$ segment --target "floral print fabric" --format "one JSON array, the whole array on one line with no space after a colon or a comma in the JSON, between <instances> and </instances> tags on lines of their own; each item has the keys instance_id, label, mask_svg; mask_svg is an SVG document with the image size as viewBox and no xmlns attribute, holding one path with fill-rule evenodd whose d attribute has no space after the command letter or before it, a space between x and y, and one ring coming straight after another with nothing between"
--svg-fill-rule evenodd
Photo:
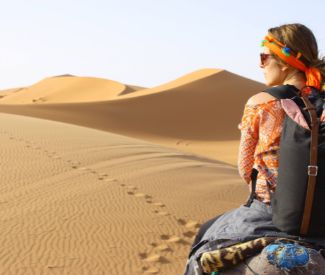
<instances>
[{"instance_id":1,"label":"floral print fabric","mask_svg":"<svg viewBox=\"0 0 325 275\"><path fill-rule=\"evenodd\" d=\"M270 197L272 192L274 192L277 183L278 165L278 153L283 121L284 121L285 113L279 100L275 99L265 103L253 105L246 104L241 122L238 127L241 131L241 137L239 149L238 166L240 176L248 183L250 183L252 168L258 169L258 174L256 186L257 199L265 203L270 203Z\"/></svg>"}]
</instances>

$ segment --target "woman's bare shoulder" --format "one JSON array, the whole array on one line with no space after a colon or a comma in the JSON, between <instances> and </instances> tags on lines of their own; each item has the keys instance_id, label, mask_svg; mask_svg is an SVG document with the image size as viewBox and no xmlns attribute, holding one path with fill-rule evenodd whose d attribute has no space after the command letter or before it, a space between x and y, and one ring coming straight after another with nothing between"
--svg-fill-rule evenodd
<instances>
[{"instance_id":1,"label":"woman's bare shoulder","mask_svg":"<svg viewBox=\"0 0 325 275\"><path fill-rule=\"evenodd\" d=\"M256 94L249 98L248 102L247 100L247 105L256 105L266 103L270 101L275 100L276 98L265 92L261 92L257 94Z\"/></svg>"}]
</instances>

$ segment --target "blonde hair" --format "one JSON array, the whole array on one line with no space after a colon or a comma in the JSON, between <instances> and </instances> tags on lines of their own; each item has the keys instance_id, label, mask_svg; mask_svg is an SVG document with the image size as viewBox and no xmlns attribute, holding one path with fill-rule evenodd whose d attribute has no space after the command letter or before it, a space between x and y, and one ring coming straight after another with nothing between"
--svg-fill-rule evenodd
<instances>
[{"instance_id":1,"label":"blonde hair","mask_svg":"<svg viewBox=\"0 0 325 275\"><path fill-rule=\"evenodd\" d=\"M325 88L325 58L320 56L316 39L312 31L308 28L302 24L296 23L294 24L285 24L277 27L271 28L267 31L275 38L284 44L296 53L300 52L303 56L299 59L308 67L316 67L320 72L322 76L321 87ZM280 58L275 55L274 54L274 58L281 64L289 65L283 62Z\"/></svg>"}]
</instances>

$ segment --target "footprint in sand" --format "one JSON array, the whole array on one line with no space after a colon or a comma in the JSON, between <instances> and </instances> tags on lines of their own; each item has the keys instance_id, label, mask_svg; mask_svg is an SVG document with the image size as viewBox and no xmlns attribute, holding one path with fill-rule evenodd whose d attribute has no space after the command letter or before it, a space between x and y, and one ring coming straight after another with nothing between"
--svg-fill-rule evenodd
<instances>
[{"instance_id":1,"label":"footprint in sand","mask_svg":"<svg viewBox=\"0 0 325 275\"><path fill-rule=\"evenodd\" d=\"M150 263L158 263L156 262L163 263L168 263L169 261L164 257L158 253L149 253L151 254L143 253L139 253L140 258L144 261Z\"/></svg>"},{"instance_id":2,"label":"footprint in sand","mask_svg":"<svg viewBox=\"0 0 325 275\"><path fill-rule=\"evenodd\" d=\"M143 259L147 258L148 254L144 252L145 253L139 253L139 257L142 259Z\"/></svg>"},{"instance_id":3,"label":"footprint in sand","mask_svg":"<svg viewBox=\"0 0 325 275\"><path fill-rule=\"evenodd\" d=\"M166 251L174 251L166 244L162 244L158 245L157 243L151 243L151 245L155 251L163 252Z\"/></svg>"},{"instance_id":4,"label":"footprint in sand","mask_svg":"<svg viewBox=\"0 0 325 275\"><path fill-rule=\"evenodd\" d=\"M143 266L141 272L142 270L143 274L157 274L159 273L159 269L155 267L153 267Z\"/></svg>"},{"instance_id":5,"label":"footprint in sand","mask_svg":"<svg viewBox=\"0 0 325 275\"><path fill-rule=\"evenodd\" d=\"M188 245L189 243L184 239L178 236L174 235L171 236L167 235L162 235L161 234L160 239L167 242L168 243L174 243Z\"/></svg>"},{"instance_id":6,"label":"footprint in sand","mask_svg":"<svg viewBox=\"0 0 325 275\"><path fill-rule=\"evenodd\" d=\"M145 274L158 274L159 273L159 269L155 267L152 267L150 268L143 273Z\"/></svg>"},{"instance_id":7,"label":"footprint in sand","mask_svg":"<svg viewBox=\"0 0 325 275\"><path fill-rule=\"evenodd\" d=\"M182 225L183 226L187 229L183 234L183 236L191 239L192 240L196 234L201 224L196 221L187 221L183 219L179 218L180 219L177 219L178 224Z\"/></svg>"},{"instance_id":8,"label":"footprint in sand","mask_svg":"<svg viewBox=\"0 0 325 275\"><path fill-rule=\"evenodd\" d=\"M44 97L38 97L40 98L36 98L32 99L32 101L33 103L44 102L46 101L46 98Z\"/></svg>"},{"instance_id":9,"label":"footprint in sand","mask_svg":"<svg viewBox=\"0 0 325 275\"><path fill-rule=\"evenodd\" d=\"M165 204L164 204L160 202L156 202L152 204L155 206L161 207L165 207Z\"/></svg>"},{"instance_id":10,"label":"footprint in sand","mask_svg":"<svg viewBox=\"0 0 325 275\"><path fill-rule=\"evenodd\" d=\"M46 267L49 269L60 269L65 268L64 264L63 266L55 265L50 265Z\"/></svg>"},{"instance_id":11,"label":"footprint in sand","mask_svg":"<svg viewBox=\"0 0 325 275\"><path fill-rule=\"evenodd\" d=\"M174 144L178 145L183 144L186 146L187 146L191 143L184 141L186 140L179 140Z\"/></svg>"},{"instance_id":12,"label":"footprint in sand","mask_svg":"<svg viewBox=\"0 0 325 275\"><path fill-rule=\"evenodd\" d=\"M166 216L170 215L170 213L166 211L164 211L154 210L153 212L158 215L162 216Z\"/></svg>"},{"instance_id":13,"label":"footprint in sand","mask_svg":"<svg viewBox=\"0 0 325 275\"><path fill-rule=\"evenodd\" d=\"M180 218L181 219L177 219L178 224L183 225L183 227L186 223L186 221L185 220Z\"/></svg>"},{"instance_id":14,"label":"footprint in sand","mask_svg":"<svg viewBox=\"0 0 325 275\"><path fill-rule=\"evenodd\" d=\"M138 197L142 197L148 200L148 199L152 199L152 196L142 193L135 193L135 196Z\"/></svg>"},{"instance_id":15,"label":"footprint in sand","mask_svg":"<svg viewBox=\"0 0 325 275\"><path fill-rule=\"evenodd\" d=\"M192 228L199 229L201 225L199 222L195 221L190 221L186 223L185 226L187 228Z\"/></svg>"},{"instance_id":16,"label":"footprint in sand","mask_svg":"<svg viewBox=\"0 0 325 275\"><path fill-rule=\"evenodd\" d=\"M179 224L186 227L187 228L191 229L194 228L198 228L200 227L200 223L199 223L196 221L191 221L193 220L187 221L183 219L179 218L180 219L177 219L178 224Z\"/></svg>"},{"instance_id":17,"label":"footprint in sand","mask_svg":"<svg viewBox=\"0 0 325 275\"><path fill-rule=\"evenodd\" d=\"M142 267L142 271L146 274L152 274L148 272L150 271L159 272L159 269L158 271L154 265L154 267L150 267L150 265L155 264L161 264L168 263L172 262L165 256L168 254L174 251L171 247L174 244L188 244L185 240L177 236L176 236L164 234L160 235L160 239L165 243L159 243L161 244L154 242L150 243L151 248L150 252L146 253L148 252L139 253L139 256L142 261L148 263Z\"/></svg>"},{"instance_id":18,"label":"footprint in sand","mask_svg":"<svg viewBox=\"0 0 325 275\"><path fill-rule=\"evenodd\" d=\"M139 198L143 198L148 199L146 200L152 199L152 196L142 193L137 193L133 191L128 191L127 194L131 195L135 195L134 196Z\"/></svg>"},{"instance_id":19,"label":"footprint in sand","mask_svg":"<svg viewBox=\"0 0 325 275\"><path fill-rule=\"evenodd\" d=\"M163 240L168 240L170 236L168 235L163 234L163 235L160 236L160 239Z\"/></svg>"},{"instance_id":20,"label":"footprint in sand","mask_svg":"<svg viewBox=\"0 0 325 275\"><path fill-rule=\"evenodd\" d=\"M150 195L143 193L137 193L136 190L139 189L135 186L131 185L126 185L122 183L119 185L128 189L127 194L132 195L139 198L144 198L146 203L151 204L155 206L161 207L165 207L165 205L163 203L159 202L153 202L153 197ZM157 214L162 215L168 215L170 214L166 212L162 212L160 211L157 210L153 211Z\"/></svg>"},{"instance_id":21,"label":"footprint in sand","mask_svg":"<svg viewBox=\"0 0 325 275\"><path fill-rule=\"evenodd\" d=\"M188 238L192 238L196 235L196 231L193 231L189 230L185 232L184 231L183 235Z\"/></svg>"},{"instance_id":22,"label":"footprint in sand","mask_svg":"<svg viewBox=\"0 0 325 275\"><path fill-rule=\"evenodd\" d=\"M89 172L89 173L96 174L97 174L97 171L96 171L91 168L86 168L85 170Z\"/></svg>"},{"instance_id":23,"label":"footprint in sand","mask_svg":"<svg viewBox=\"0 0 325 275\"><path fill-rule=\"evenodd\" d=\"M149 264L160 263L164 262L168 262L168 260L160 255L161 254L153 254L143 253L139 253L139 256L141 260ZM147 265L146 265L142 267L142 272L143 270L144 274L157 274L159 271L159 269L155 267L151 267Z\"/></svg>"},{"instance_id":24,"label":"footprint in sand","mask_svg":"<svg viewBox=\"0 0 325 275\"><path fill-rule=\"evenodd\" d=\"M144 261L149 262L161 262L162 256L158 254L154 254L150 255L144 259Z\"/></svg>"},{"instance_id":25,"label":"footprint in sand","mask_svg":"<svg viewBox=\"0 0 325 275\"><path fill-rule=\"evenodd\" d=\"M180 237L178 236L173 235L175 236L169 236L171 237L167 240L166 241L170 243L180 243L184 240Z\"/></svg>"},{"instance_id":26,"label":"footprint in sand","mask_svg":"<svg viewBox=\"0 0 325 275\"><path fill-rule=\"evenodd\" d=\"M99 174L98 180L103 180L109 176L106 174Z\"/></svg>"},{"instance_id":27,"label":"footprint in sand","mask_svg":"<svg viewBox=\"0 0 325 275\"><path fill-rule=\"evenodd\" d=\"M143 197L145 200L145 202L151 205L161 207L165 207L165 205L163 203L159 202L155 202L153 201L153 197L149 195L142 193L134 193L134 196L139 197ZM163 212L156 210L154 210L154 214L155 213L159 215L165 216L170 215L168 212Z\"/></svg>"},{"instance_id":28,"label":"footprint in sand","mask_svg":"<svg viewBox=\"0 0 325 275\"><path fill-rule=\"evenodd\" d=\"M78 169L80 167L81 163L77 161L70 160L66 160L66 162L68 162L71 166L71 168L76 169Z\"/></svg>"},{"instance_id":29,"label":"footprint in sand","mask_svg":"<svg viewBox=\"0 0 325 275\"><path fill-rule=\"evenodd\" d=\"M153 243L150 243L151 249L150 247L150 252L147 252L139 253L139 256L142 261L146 263L142 268L142 271L146 274L155 274L159 273L159 269L155 266L151 266L151 265L156 264L161 264L170 263L170 261L166 258L165 254L173 251L169 244L164 244L166 243L160 244L155 242L151 242ZM169 240L171 236L167 235L161 235L161 239L165 240Z\"/></svg>"}]
</instances>

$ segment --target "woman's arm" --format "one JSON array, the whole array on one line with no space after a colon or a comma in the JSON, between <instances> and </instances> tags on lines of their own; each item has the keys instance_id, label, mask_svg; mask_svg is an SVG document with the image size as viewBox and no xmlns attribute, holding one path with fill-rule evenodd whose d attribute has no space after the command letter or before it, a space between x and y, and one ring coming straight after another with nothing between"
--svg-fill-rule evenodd
<instances>
[{"instance_id":1,"label":"woman's arm","mask_svg":"<svg viewBox=\"0 0 325 275\"><path fill-rule=\"evenodd\" d=\"M254 105L246 104L245 107L243 116L240 125L239 123L239 128L241 131L241 136L238 157L238 168L240 176L249 184L251 180L251 174L254 163L254 155L258 140L259 122L258 105Z\"/></svg>"}]
</instances>

